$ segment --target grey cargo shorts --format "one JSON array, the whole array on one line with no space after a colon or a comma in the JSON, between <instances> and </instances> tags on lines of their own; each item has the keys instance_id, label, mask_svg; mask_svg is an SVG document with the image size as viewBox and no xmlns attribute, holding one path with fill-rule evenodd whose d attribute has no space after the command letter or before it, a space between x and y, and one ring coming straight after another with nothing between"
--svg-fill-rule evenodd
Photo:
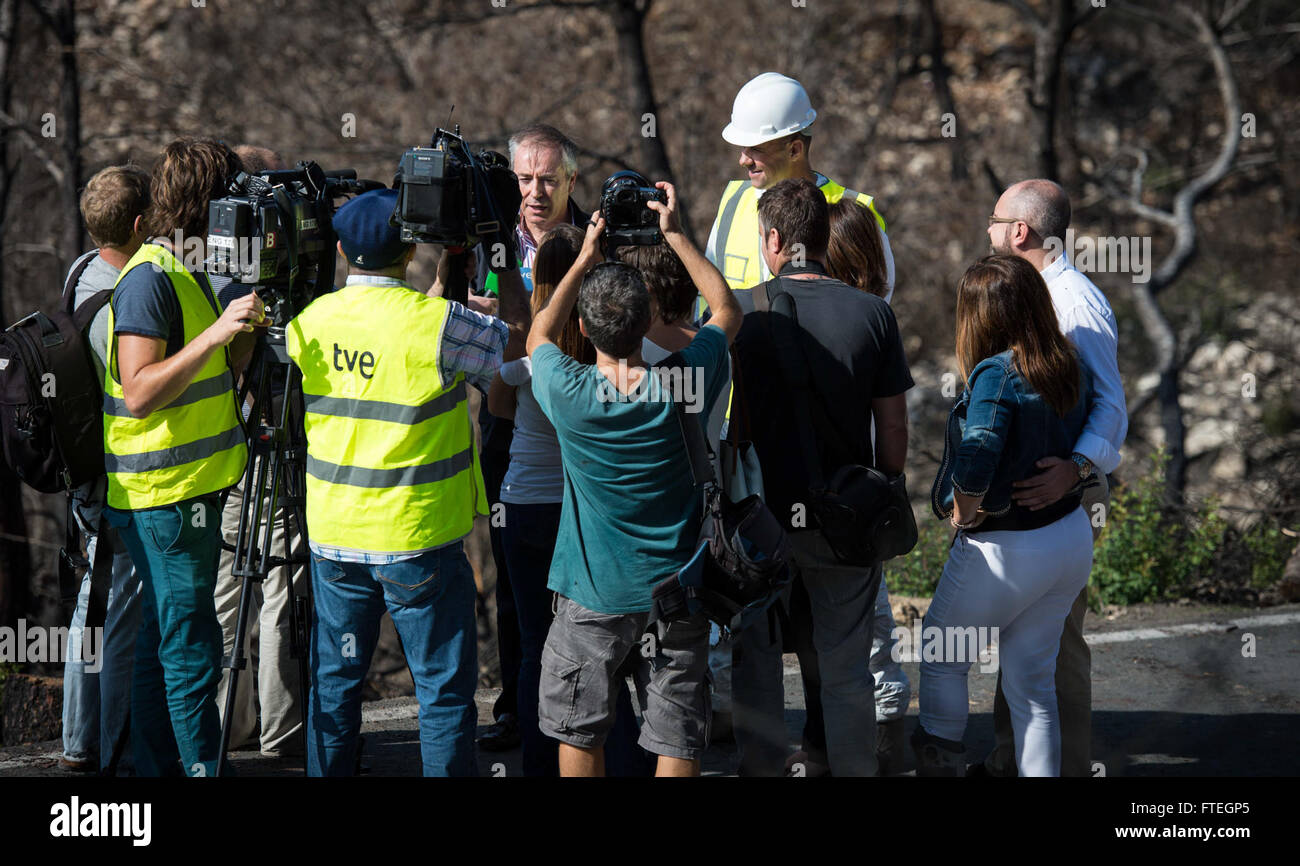
<instances>
[{"instance_id":1,"label":"grey cargo shorts","mask_svg":"<svg viewBox=\"0 0 1300 866\"><path fill-rule=\"evenodd\" d=\"M649 613L603 614L592 611L565 597L556 595L555 615L542 653L539 698L539 726L542 733L569 745L584 748L601 747L613 723L618 688L617 675L630 655L634 655L633 675L643 715L639 745L654 754L689 760L699 759L708 744L711 711L707 684L709 623L703 614L666 624L666 628L646 634Z\"/></svg>"}]
</instances>

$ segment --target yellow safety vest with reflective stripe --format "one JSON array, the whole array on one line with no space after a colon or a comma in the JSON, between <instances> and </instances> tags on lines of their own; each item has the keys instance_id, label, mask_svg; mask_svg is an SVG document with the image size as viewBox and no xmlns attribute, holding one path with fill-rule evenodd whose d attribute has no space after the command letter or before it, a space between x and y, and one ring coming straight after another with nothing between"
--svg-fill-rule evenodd
<instances>
[{"instance_id":1,"label":"yellow safety vest with reflective stripe","mask_svg":"<svg viewBox=\"0 0 1300 866\"><path fill-rule=\"evenodd\" d=\"M306 516L313 542L324 546L376 553L402 553L426 550L458 540L470 532L476 514L486 514L487 499L472 434L464 374L444 384L439 369L439 348L449 309L446 299L428 297L407 286L355 283L315 300L287 328L287 353L302 372L307 447Z\"/></svg>"},{"instance_id":2,"label":"yellow safety vest with reflective stripe","mask_svg":"<svg viewBox=\"0 0 1300 866\"><path fill-rule=\"evenodd\" d=\"M715 256L712 260L734 291L751 289L762 281L761 234L757 211L758 191L747 180L734 180L729 182L723 194L714 227L716 235ZM830 205L847 196L851 197L870 210L884 233L887 229L885 221L874 207L874 197L848 189L827 178L819 187ZM697 321L703 317L709 307L703 297L698 295L695 313ZM726 417L730 419L731 391L729 387Z\"/></svg>"},{"instance_id":3,"label":"yellow safety vest with reflective stripe","mask_svg":"<svg viewBox=\"0 0 1300 866\"><path fill-rule=\"evenodd\" d=\"M104 445L107 476L107 505L122 510L136 510L163 506L227 488L239 479L245 468L247 452L227 350L214 351L179 397L143 418L134 418L127 409L119 375L113 304L108 305L108 352L104 384ZM114 287L135 267L157 265L169 278L177 298L182 318L184 343L188 344L218 320L221 309L205 274L197 280L166 247L149 243L142 245L123 268Z\"/></svg>"},{"instance_id":4,"label":"yellow safety vest with reflective stripe","mask_svg":"<svg viewBox=\"0 0 1300 866\"><path fill-rule=\"evenodd\" d=\"M723 195L716 221L716 256L714 263L723 274L733 290L750 288L762 281L762 264L760 248L760 229L757 212L758 192L748 181L736 180L729 183ZM886 231L885 221L876 210L873 196L849 190L829 179L819 187L831 205L848 195L870 210L876 219L882 232Z\"/></svg>"}]
</instances>

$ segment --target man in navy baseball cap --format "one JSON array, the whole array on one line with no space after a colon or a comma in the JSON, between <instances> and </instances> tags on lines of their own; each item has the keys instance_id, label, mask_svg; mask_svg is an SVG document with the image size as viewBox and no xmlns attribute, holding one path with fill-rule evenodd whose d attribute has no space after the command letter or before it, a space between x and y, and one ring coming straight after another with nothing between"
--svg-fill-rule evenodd
<instances>
[{"instance_id":1,"label":"man in navy baseball cap","mask_svg":"<svg viewBox=\"0 0 1300 866\"><path fill-rule=\"evenodd\" d=\"M353 268L373 272L386 270L399 265L404 269L414 253L414 245L401 242L399 228L389 222L398 202L398 190L383 189L367 192L345 203L334 216L333 227L338 236L340 250Z\"/></svg>"},{"instance_id":2,"label":"man in navy baseball cap","mask_svg":"<svg viewBox=\"0 0 1300 866\"><path fill-rule=\"evenodd\" d=\"M352 775L355 771L361 719L361 685L378 638L381 613L391 611L419 697L421 769L426 776L473 776L478 772L475 753L477 658L474 574L462 546L478 515L488 515L488 503L468 415L468 387L488 390L501 365L510 327L526 326L526 295L516 270L501 276L501 310L514 318L507 322L411 287L405 275L415 250L390 222L399 195L392 189L361 194L338 210L334 220L340 249L351 265L344 286L317 298L286 326L285 352L302 373L306 440L306 520L309 526L314 611L306 745L308 776Z\"/></svg>"}]
</instances>

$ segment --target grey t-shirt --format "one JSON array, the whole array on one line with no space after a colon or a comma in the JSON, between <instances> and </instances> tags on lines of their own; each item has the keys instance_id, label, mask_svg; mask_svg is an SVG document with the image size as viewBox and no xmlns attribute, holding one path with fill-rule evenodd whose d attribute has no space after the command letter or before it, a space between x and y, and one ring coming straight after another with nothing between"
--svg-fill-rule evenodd
<instances>
[{"instance_id":1,"label":"grey t-shirt","mask_svg":"<svg viewBox=\"0 0 1300 866\"><path fill-rule=\"evenodd\" d=\"M500 374L507 385L516 386L516 412L514 420L514 434L510 443L510 462L501 486L500 500L512 504L541 504L562 502L564 481L560 448L554 427L542 411L533 394L531 383L532 372L531 358L525 357L502 364Z\"/></svg>"},{"instance_id":2,"label":"grey t-shirt","mask_svg":"<svg viewBox=\"0 0 1300 866\"><path fill-rule=\"evenodd\" d=\"M120 271L99 256L98 250L91 250L78 258L70 269L69 274L76 270L86 259L90 260L74 288L74 309L80 306L98 292L112 289L118 277ZM108 308L106 304L95 316L87 333L96 365L97 372L102 381L107 353L108 329Z\"/></svg>"},{"instance_id":3,"label":"grey t-shirt","mask_svg":"<svg viewBox=\"0 0 1300 866\"><path fill-rule=\"evenodd\" d=\"M179 302L169 277L164 270L154 263L135 267L121 279L113 296L114 335L131 334L166 340L165 358L172 356L184 346L183 322Z\"/></svg>"}]
</instances>

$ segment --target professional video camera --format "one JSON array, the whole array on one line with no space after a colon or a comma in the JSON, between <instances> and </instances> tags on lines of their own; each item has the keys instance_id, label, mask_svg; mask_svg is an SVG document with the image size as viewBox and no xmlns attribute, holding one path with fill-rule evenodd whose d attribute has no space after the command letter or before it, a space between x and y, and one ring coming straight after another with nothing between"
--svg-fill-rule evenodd
<instances>
[{"instance_id":1,"label":"professional video camera","mask_svg":"<svg viewBox=\"0 0 1300 866\"><path fill-rule=\"evenodd\" d=\"M465 248L471 248L486 237L513 227L521 199L516 176L510 169L508 159L500 153L484 150L476 156L472 154L457 125L452 133L438 128L429 147L412 147L401 156L394 184L400 193L393 220L400 227L402 241L410 243L430 243Z\"/></svg>"},{"instance_id":2,"label":"professional video camera","mask_svg":"<svg viewBox=\"0 0 1300 866\"><path fill-rule=\"evenodd\" d=\"M223 662L230 676L222 723L220 775L228 772L227 757L238 677L246 664L244 647L254 583L261 583L274 568L291 572L308 564L305 552L291 552L288 540L301 532L305 543L305 410L299 373L287 357L285 331L291 320L318 296L333 289L337 238L332 225L335 198L384 188L379 181L356 179L355 170L325 171L316 163L304 161L291 170L270 170L252 174L240 172L229 185L229 195L209 201L208 271L251 286L263 301L269 325L258 338L236 404L249 407L245 417L249 455L242 484L243 499L233 551L232 575L242 580L233 651ZM309 677L307 662L311 615L309 598L295 593L292 580L286 578L290 626L290 656L297 660L302 704L306 708ZM281 556L272 552L273 524L280 521L286 546Z\"/></svg>"},{"instance_id":3,"label":"professional video camera","mask_svg":"<svg viewBox=\"0 0 1300 866\"><path fill-rule=\"evenodd\" d=\"M663 242L663 238L659 228L659 214L647 207L647 202L654 201L667 204L666 193L650 184L646 178L637 172L624 170L616 173L607 178L602 186L600 205L606 224L605 234L608 247L612 249L624 245L655 245Z\"/></svg>"},{"instance_id":4,"label":"professional video camera","mask_svg":"<svg viewBox=\"0 0 1300 866\"><path fill-rule=\"evenodd\" d=\"M332 229L335 198L384 187L379 181L357 180L355 170L324 171L316 162L302 161L294 169L265 171L254 174L240 172L230 184L229 195L209 201L208 273L229 275L232 279L255 287L274 326L283 327L320 293L333 288L336 237Z\"/></svg>"}]
</instances>

